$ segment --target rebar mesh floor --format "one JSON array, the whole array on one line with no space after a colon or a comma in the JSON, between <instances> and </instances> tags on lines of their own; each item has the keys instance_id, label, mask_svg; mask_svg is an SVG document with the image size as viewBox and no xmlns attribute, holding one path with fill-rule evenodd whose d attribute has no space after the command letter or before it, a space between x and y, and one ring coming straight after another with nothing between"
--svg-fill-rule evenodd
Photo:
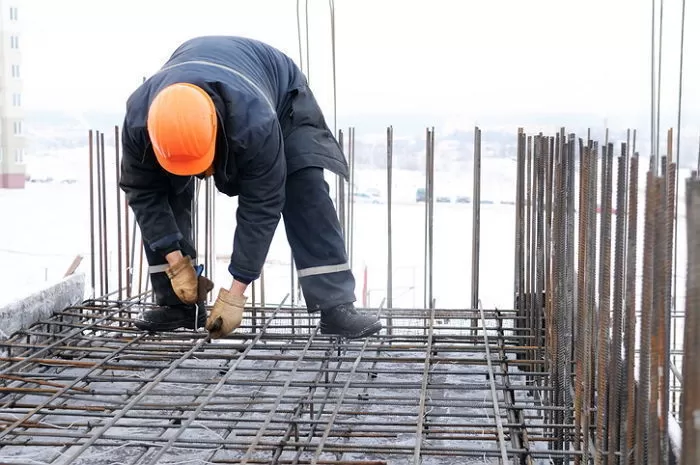
<instances>
[{"instance_id":1,"label":"rebar mesh floor","mask_svg":"<svg viewBox=\"0 0 700 465\"><path fill-rule=\"evenodd\" d=\"M553 436L540 420L548 410L541 405L532 382L542 375L535 362L527 359L526 338L503 328L506 321L512 324L513 312L481 311L393 310L391 322L384 317L385 329L376 337L351 342L319 334L318 319L301 309L277 308L249 310L242 327L226 340L208 342L205 332L175 332L152 335L131 328L129 322L144 306L132 303L94 302L87 306L70 308L3 343L0 364L0 463L101 464L201 463L354 464L411 463L496 463L504 457L538 463L562 455L552 449ZM469 327L473 317L479 326L490 328L486 335Z\"/></svg>"}]
</instances>

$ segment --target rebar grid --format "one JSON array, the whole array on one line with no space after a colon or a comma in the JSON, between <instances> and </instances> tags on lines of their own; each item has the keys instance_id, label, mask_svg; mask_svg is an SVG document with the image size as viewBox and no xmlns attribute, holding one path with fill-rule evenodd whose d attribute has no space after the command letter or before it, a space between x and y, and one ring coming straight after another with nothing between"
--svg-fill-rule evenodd
<instances>
[{"instance_id":1,"label":"rebar grid","mask_svg":"<svg viewBox=\"0 0 700 465\"><path fill-rule=\"evenodd\" d=\"M671 463L672 431L678 410L687 416L688 402L677 404L678 392L691 386L678 369L689 370L691 349L680 350L676 342L677 327L685 315L671 305L673 236L677 166L670 154L660 160L661 173L640 171L635 132L617 156L614 143L579 138L562 128L553 136L528 135L520 128L517 139L517 184L515 208L514 310L482 310L479 295L479 250L480 206L473 205L472 310L439 309L432 289L435 215L434 130L426 129L426 163L423 309L393 309L391 203L387 207L387 309L380 310L387 330L375 338L350 343L320 334L317 319L298 307L302 298L291 261L290 306L265 307L265 276L252 286L251 305L242 328L225 341L209 342L205 333L183 332L151 336L128 328L150 295L142 284L143 260L135 261L137 231L124 208L124 235L117 223L117 251L124 268L108 281L106 210L103 133L97 137L97 205L91 204L93 239L98 236L99 255L93 258L93 283L117 301L97 300L60 312L0 346L0 462L21 463L347 463L503 463L514 464L555 463L614 464ZM194 205L195 242L204 247L204 264L211 268L217 257L213 245L214 187L205 182L203 210ZM338 210L351 254L354 224L353 197L340 190ZM479 204L481 129L475 128L474 202ZM393 128L387 129L387 189L391 199ZM354 130L349 131L349 158L354 161ZM639 189L639 175L646 175L646 191ZM122 215L122 202L117 195L116 215Z\"/></svg>"},{"instance_id":2,"label":"rebar grid","mask_svg":"<svg viewBox=\"0 0 700 465\"><path fill-rule=\"evenodd\" d=\"M516 317L513 310L392 310L393 333L352 343L319 334L317 318L297 309L283 307L256 309L256 324L250 308L240 330L224 340L210 343L205 332L176 332L148 335L125 326L146 304L100 301L62 311L2 343L0 362L0 463L23 463L121 463L140 464L188 461L210 463L455 463L456 457L478 457L490 464L506 456L521 464L562 454L547 447L551 437L544 432L540 419L542 410L559 408L542 406L534 397L535 386L526 385L523 378L546 376L538 361L515 357L529 349L529 336L519 336L503 324ZM474 336L469 319L480 321L480 333ZM566 431L574 425L555 425Z\"/></svg>"}]
</instances>

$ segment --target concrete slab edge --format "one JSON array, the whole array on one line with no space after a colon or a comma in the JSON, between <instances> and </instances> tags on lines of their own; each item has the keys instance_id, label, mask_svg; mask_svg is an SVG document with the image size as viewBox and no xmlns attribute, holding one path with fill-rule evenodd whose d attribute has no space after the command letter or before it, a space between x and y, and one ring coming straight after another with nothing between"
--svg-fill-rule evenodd
<instances>
[{"instance_id":1,"label":"concrete slab edge","mask_svg":"<svg viewBox=\"0 0 700 465\"><path fill-rule=\"evenodd\" d=\"M0 307L0 341L6 340L19 331L26 329L38 321L48 318L55 312L77 304L83 301L85 296L85 275L81 273L76 273L50 285L26 297Z\"/></svg>"}]
</instances>

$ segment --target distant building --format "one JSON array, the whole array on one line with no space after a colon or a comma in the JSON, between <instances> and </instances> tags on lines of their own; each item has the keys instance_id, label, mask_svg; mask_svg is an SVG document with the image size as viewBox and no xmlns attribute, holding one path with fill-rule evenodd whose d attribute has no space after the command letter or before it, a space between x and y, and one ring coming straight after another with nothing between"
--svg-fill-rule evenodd
<instances>
[{"instance_id":1,"label":"distant building","mask_svg":"<svg viewBox=\"0 0 700 465\"><path fill-rule=\"evenodd\" d=\"M21 0L0 0L0 188L23 188L25 184L26 169L25 162L25 149L26 145L23 124L22 93L22 67L21 58L22 40L20 30L22 14Z\"/></svg>"}]
</instances>

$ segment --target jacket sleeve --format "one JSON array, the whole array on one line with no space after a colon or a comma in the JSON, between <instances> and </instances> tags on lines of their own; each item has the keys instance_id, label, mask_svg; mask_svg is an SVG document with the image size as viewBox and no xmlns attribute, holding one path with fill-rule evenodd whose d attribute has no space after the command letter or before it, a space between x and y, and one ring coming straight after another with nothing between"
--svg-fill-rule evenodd
<instances>
[{"instance_id":1,"label":"jacket sleeve","mask_svg":"<svg viewBox=\"0 0 700 465\"><path fill-rule=\"evenodd\" d=\"M122 141L123 153L121 165L120 187L125 193L128 204L132 208L143 238L153 251L169 248L183 237L178 228L168 200L170 192L170 183L166 173L159 166L144 130L132 130L125 124L122 133Z\"/></svg>"},{"instance_id":2,"label":"jacket sleeve","mask_svg":"<svg viewBox=\"0 0 700 465\"><path fill-rule=\"evenodd\" d=\"M243 162L239 167L239 183L240 193L238 199L237 222L229 271L234 278L248 284L259 277L281 216L285 198L286 163L284 155L283 137L278 121L274 117L264 128L259 143L251 146L243 158Z\"/></svg>"}]
</instances>

